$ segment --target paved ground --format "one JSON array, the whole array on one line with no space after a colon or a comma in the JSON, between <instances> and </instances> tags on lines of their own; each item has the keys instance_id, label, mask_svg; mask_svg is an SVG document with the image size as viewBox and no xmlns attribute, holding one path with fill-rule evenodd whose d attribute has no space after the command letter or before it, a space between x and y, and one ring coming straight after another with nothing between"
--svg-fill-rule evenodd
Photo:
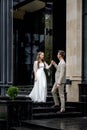
<instances>
[{"instance_id":1,"label":"paved ground","mask_svg":"<svg viewBox=\"0 0 87 130\"><path fill-rule=\"evenodd\" d=\"M87 130L87 117L80 117L78 118L64 118L52 119L40 120L36 120L30 121L30 123L39 125L47 127L46 126L49 128L50 126L50 128L54 128L56 130L60 130L58 129L65 130Z\"/></svg>"}]
</instances>

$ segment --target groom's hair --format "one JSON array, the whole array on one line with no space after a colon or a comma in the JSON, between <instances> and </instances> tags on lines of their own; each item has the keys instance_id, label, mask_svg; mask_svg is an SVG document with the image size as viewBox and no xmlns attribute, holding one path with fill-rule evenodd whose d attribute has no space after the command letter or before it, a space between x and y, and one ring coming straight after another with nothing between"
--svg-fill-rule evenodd
<instances>
[{"instance_id":1,"label":"groom's hair","mask_svg":"<svg viewBox=\"0 0 87 130\"><path fill-rule=\"evenodd\" d=\"M58 52L64 59L65 55L65 52L63 50L59 50Z\"/></svg>"}]
</instances>

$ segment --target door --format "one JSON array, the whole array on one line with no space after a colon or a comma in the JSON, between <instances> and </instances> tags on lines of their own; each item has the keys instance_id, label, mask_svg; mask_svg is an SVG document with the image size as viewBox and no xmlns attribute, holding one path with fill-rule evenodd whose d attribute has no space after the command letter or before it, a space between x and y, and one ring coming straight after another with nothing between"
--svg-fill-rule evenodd
<instances>
[{"instance_id":1,"label":"door","mask_svg":"<svg viewBox=\"0 0 87 130\"><path fill-rule=\"evenodd\" d=\"M40 51L44 51L45 44L44 29L44 17L43 10L42 10L31 13L26 13L23 20L14 19L14 84L19 85L28 85L33 84L33 64L36 59L37 52Z\"/></svg>"}]
</instances>

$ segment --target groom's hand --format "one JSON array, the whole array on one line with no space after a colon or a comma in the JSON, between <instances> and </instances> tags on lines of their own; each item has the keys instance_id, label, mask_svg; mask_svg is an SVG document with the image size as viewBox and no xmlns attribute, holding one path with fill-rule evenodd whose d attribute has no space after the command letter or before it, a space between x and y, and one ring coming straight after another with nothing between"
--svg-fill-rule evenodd
<instances>
[{"instance_id":1,"label":"groom's hand","mask_svg":"<svg viewBox=\"0 0 87 130\"><path fill-rule=\"evenodd\" d=\"M54 65L56 64L55 61L52 60L51 62L53 66Z\"/></svg>"},{"instance_id":2,"label":"groom's hand","mask_svg":"<svg viewBox=\"0 0 87 130\"><path fill-rule=\"evenodd\" d=\"M54 61L52 59L51 64L54 64Z\"/></svg>"},{"instance_id":3,"label":"groom's hand","mask_svg":"<svg viewBox=\"0 0 87 130\"><path fill-rule=\"evenodd\" d=\"M61 85L57 83L56 87L57 86L58 89L60 86Z\"/></svg>"}]
</instances>

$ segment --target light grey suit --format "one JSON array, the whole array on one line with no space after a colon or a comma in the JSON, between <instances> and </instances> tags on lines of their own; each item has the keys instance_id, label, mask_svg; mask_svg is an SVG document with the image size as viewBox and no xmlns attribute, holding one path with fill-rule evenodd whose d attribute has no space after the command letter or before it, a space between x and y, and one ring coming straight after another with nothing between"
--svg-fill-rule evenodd
<instances>
[{"instance_id":1,"label":"light grey suit","mask_svg":"<svg viewBox=\"0 0 87 130\"><path fill-rule=\"evenodd\" d=\"M62 59L57 66L57 64L55 64L56 71L55 74L55 82L52 89L52 93L55 105L59 105L59 102L57 94L57 89L59 91L59 95L61 103L61 109L65 109L65 103L64 90L64 85L66 81L66 65L64 60ZM57 86L55 85L59 84L61 86L57 88Z\"/></svg>"}]
</instances>

